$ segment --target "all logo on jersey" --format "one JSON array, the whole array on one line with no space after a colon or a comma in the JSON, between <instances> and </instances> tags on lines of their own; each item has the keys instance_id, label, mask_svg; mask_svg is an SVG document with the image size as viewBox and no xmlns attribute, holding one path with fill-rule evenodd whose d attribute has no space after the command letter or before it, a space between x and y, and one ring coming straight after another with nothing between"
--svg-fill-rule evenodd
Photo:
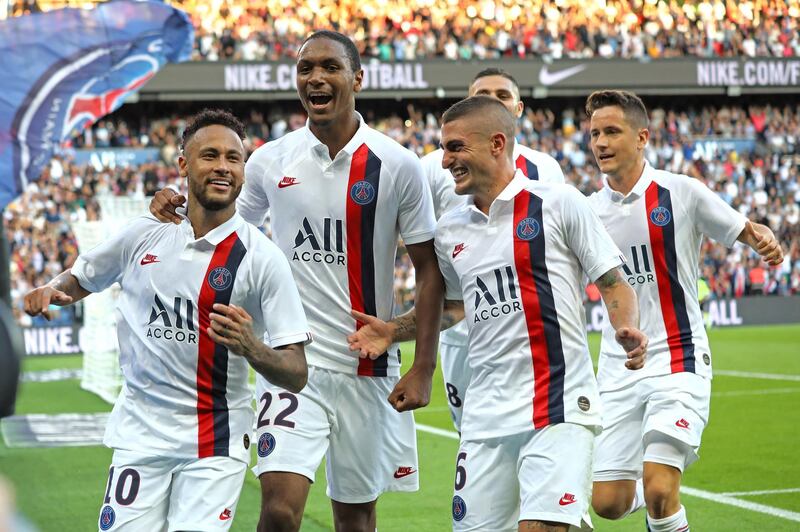
<instances>
[{"instance_id":1,"label":"all logo on jersey","mask_svg":"<svg viewBox=\"0 0 800 532\"><path fill-rule=\"evenodd\" d=\"M304 218L295 238L294 252L292 257L292 261L312 262L316 263L333 264L344 266L346 262L344 243L344 221L339 219L323 218L322 223L322 229L316 231L308 218Z\"/></svg>"},{"instance_id":2,"label":"all logo on jersey","mask_svg":"<svg viewBox=\"0 0 800 532\"><path fill-rule=\"evenodd\" d=\"M156 294L151 307L146 337L195 344L198 341L194 319L195 304L190 298L173 297L172 307L168 308Z\"/></svg>"},{"instance_id":3,"label":"all logo on jersey","mask_svg":"<svg viewBox=\"0 0 800 532\"><path fill-rule=\"evenodd\" d=\"M650 253L646 244L642 244L638 246L635 245L630 247L630 255L625 257L627 261L621 265L626 277L627 282L632 286L655 282L655 276L652 269L650 259Z\"/></svg>"},{"instance_id":4,"label":"all logo on jersey","mask_svg":"<svg viewBox=\"0 0 800 532\"><path fill-rule=\"evenodd\" d=\"M105 531L110 529L114 525L115 521L115 511L111 506L107 505L102 508L99 521L99 526L101 530Z\"/></svg>"},{"instance_id":5,"label":"all logo on jersey","mask_svg":"<svg viewBox=\"0 0 800 532\"><path fill-rule=\"evenodd\" d=\"M671 215L670 211L666 208L662 206L658 206L653 209L650 213L650 218L651 222L657 226L661 227L665 226L670 223L671 219Z\"/></svg>"},{"instance_id":6,"label":"all logo on jersey","mask_svg":"<svg viewBox=\"0 0 800 532\"><path fill-rule=\"evenodd\" d=\"M274 450L276 443L276 441L273 435L265 431L259 438L257 450L258 456L264 458L270 455Z\"/></svg>"},{"instance_id":7,"label":"all logo on jersey","mask_svg":"<svg viewBox=\"0 0 800 532\"><path fill-rule=\"evenodd\" d=\"M452 508L453 519L456 521L461 521L466 515L467 511L467 507L465 502L460 496L456 495L453 497Z\"/></svg>"},{"instance_id":8,"label":"all logo on jersey","mask_svg":"<svg viewBox=\"0 0 800 532\"><path fill-rule=\"evenodd\" d=\"M477 277L475 283L474 311L473 324L522 311L516 279L513 268L509 266L495 269L491 272Z\"/></svg>"},{"instance_id":9,"label":"all logo on jersey","mask_svg":"<svg viewBox=\"0 0 800 532\"><path fill-rule=\"evenodd\" d=\"M516 235L519 239L528 241L532 240L538 236L541 229L538 221L534 218L529 217L523 219L518 222L515 232Z\"/></svg>"},{"instance_id":10,"label":"all logo on jersey","mask_svg":"<svg viewBox=\"0 0 800 532\"><path fill-rule=\"evenodd\" d=\"M225 266L220 266L211 271L208 277L208 283L215 291L223 291L228 289L231 285L233 281L233 277L230 271Z\"/></svg>"},{"instance_id":11,"label":"all logo on jersey","mask_svg":"<svg viewBox=\"0 0 800 532\"><path fill-rule=\"evenodd\" d=\"M374 186L369 182L364 179L353 184L350 191L351 200L360 205L366 205L372 202L375 198L376 192Z\"/></svg>"}]
</instances>

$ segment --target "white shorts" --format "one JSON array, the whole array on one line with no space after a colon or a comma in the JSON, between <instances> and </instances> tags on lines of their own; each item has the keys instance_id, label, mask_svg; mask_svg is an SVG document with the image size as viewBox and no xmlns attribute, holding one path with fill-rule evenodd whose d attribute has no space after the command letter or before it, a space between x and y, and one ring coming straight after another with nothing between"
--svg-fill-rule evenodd
<instances>
[{"instance_id":1,"label":"white shorts","mask_svg":"<svg viewBox=\"0 0 800 532\"><path fill-rule=\"evenodd\" d=\"M692 373L684 372L642 379L623 389L601 393L603 412L603 432L598 436L595 450L594 481L632 480L641 478L644 460L675 466L682 471L697 459L702 433L708 420L710 401L710 380ZM646 455L646 448L652 440L664 441L663 435L667 437L667 441L675 441L676 451L682 455L683 459L663 458L664 453Z\"/></svg>"},{"instance_id":2,"label":"white shorts","mask_svg":"<svg viewBox=\"0 0 800 532\"><path fill-rule=\"evenodd\" d=\"M454 531L517 531L519 521L531 520L571 524L571 530L591 530L591 521L587 513L591 499L591 466L595 434L584 426L568 423L560 423L535 431L510 436L479 441L462 441L457 459L454 497L452 505Z\"/></svg>"},{"instance_id":3,"label":"white shorts","mask_svg":"<svg viewBox=\"0 0 800 532\"><path fill-rule=\"evenodd\" d=\"M471 375L471 369L467 362L467 345L454 345L442 342L439 348L446 395L452 419L456 430L460 433L464 398Z\"/></svg>"},{"instance_id":4,"label":"white shorts","mask_svg":"<svg viewBox=\"0 0 800 532\"><path fill-rule=\"evenodd\" d=\"M258 413L257 420L257 440L258 463L252 470L258 475L268 472L293 472L307 477L313 482L322 458L326 456L327 495L337 502L355 504L373 501L384 491L417 491L419 480L414 419L411 412L397 413L387 400L399 377L362 377L310 366L307 386L298 394L292 394L259 378L257 382Z\"/></svg>"},{"instance_id":5,"label":"white shorts","mask_svg":"<svg viewBox=\"0 0 800 532\"><path fill-rule=\"evenodd\" d=\"M230 457L211 457L199 459L180 459L151 456L115 449L98 522L99 531L150 531L154 532L179 531L228 531L233 521L247 466L244 462Z\"/></svg>"}]
</instances>

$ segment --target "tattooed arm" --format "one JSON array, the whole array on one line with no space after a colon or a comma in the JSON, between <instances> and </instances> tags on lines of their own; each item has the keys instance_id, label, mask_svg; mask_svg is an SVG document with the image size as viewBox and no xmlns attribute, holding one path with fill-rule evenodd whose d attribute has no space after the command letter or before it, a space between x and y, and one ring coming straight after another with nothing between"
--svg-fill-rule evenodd
<instances>
[{"instance_id":1,"label":"tattooed arm","mask_svg":"<svg viewBox=\"0 0 800 532\"><path fill-rule=\"evenodd\" d=\"M31 316L42 315L48 320L52 319L47 308L52 304L59 306L66 306L74 303L84 298L91 293L80 286L76 277L72 275L70 269L59 275L44 286L35 289L28 293L24 298L24 306L25 312Z\"/></svg>"},{"instance_id":2,"label":"tattooed arm","mask_svg":"<svg viewBox=\"0 0 800 532\"><path fill-rule=\"evenodd\" d=\"M353 311L353 317L366 324L348 338L351 350L360 352L361 357L377 358L393 343L414 340L416 336L416 309L413 308L407 312L387 322L375 317ZM464 318L464 307L462 301L445 300L440 325L440 330L448 329Z\"/></svg>"},{"instance_id":3,"label":"tattooed arm","mask_svg":"<svg viewBox=\"0 0 800 532\"><path fill-rule=\"evenodd\" d=\"M616 340L625 350L628 356L626 367L630 369L640 369L644 364L644 357L648 341L646 335L638 329L639 325L639 313L637 296L635 292L621 275L619 269L615 267L599 277L595 283L599 290L605 304L610 322L616 333Z\"/></svg>"}]
</instances>

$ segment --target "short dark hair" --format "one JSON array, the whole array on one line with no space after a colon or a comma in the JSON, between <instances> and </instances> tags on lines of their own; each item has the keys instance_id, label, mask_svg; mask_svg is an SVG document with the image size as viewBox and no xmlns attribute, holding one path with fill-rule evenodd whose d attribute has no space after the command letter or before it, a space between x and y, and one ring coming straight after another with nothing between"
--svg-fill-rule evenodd
<instances>
[{"instance_id":1,"label":"short dark hair","mask_svg":"<svg viewBox=\"0 0 800 532\"><path fill-rule=\"evenodd\" d=\"M517 81L510 73L505 70L499 68L493 67L489 67L480 71L475 75L470 84L471 87L478 79L485 77L494 76L499 76L507 79L511 81L519 96L520 92L519 85Z\"/></svg>"},{"instance_id":2,"label":"short dark hair","mask_svg":"<svg viewBox=\"0 0 800 532\"><path fill-rule=\"evenodd\" d=\"M595 111L601 108L612 106L617 106L621 108L628 122L639 128L646 128L649 124L649 120L647 110L643 102L637 95L632 92L620 90L603 90L593 92L587 99L585 107L586 114L590 118Z\"/></svg>"},{"instance_id":3,"label":"short dark hair","mask_svg":"<svg viewBox=\"0 0 800 532\"><path fill-rule=\"evenodd\" d=\"M328 30L318 30L310 34L302 43L303 47L308 42L314 39L318 39L323 38L332 40L338 42L344 46L349 61L353 72L357 72L362 69L359 52L353 41L347 36L339 32Z\"/></svg>"},{"instance_id":4,"label":"short dark hair","mask_svg":"<svg viewBox=\"0 0 800 532\"><path fill-rule=\"evenodd\" d=\"M495 98L483 95L477 95L461 100L446 110L442 117L442 125L469 116L480 114L483 118L484 123L493 127L505 134L507 139L512 140L515 138L516 125L516 119L508 110L505 105ZM513 146L513 141L508 143Z\"/></svg>"},{"instance_id":5,"label":"short dark hair","mask_svg":"<svg viewBox=\"0 0 800 532\"><path fill-rule=\"evenodd\" d=\"M209 109L207 108L202 110L188 119L187 124L182 134L180 150L184 151L188 142L195 134L200 129L213 125L221 125L232 130L243 140L245 139L245 128L243 123L230 112L220 109Z\"/></svg>"}]
</instances>

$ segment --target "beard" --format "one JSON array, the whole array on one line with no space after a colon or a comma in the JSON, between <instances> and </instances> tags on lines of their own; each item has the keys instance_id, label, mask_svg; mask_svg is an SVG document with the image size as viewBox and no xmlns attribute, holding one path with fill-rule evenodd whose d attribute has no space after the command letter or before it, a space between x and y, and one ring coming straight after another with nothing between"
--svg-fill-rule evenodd
<instances>
[{"instance_id":1,"label":"beard","mask_svg":"<svg viewBox=\"0 0 800 532\"><path fill-rule=\"evenodd\" d=\"M223 198L211 197L205 184L190 183L191 192L199 204L208 211L219 211L227 208L233 204L241 191L242 185L232 188L228 196Z\"/></svg>"}]
</instances>

